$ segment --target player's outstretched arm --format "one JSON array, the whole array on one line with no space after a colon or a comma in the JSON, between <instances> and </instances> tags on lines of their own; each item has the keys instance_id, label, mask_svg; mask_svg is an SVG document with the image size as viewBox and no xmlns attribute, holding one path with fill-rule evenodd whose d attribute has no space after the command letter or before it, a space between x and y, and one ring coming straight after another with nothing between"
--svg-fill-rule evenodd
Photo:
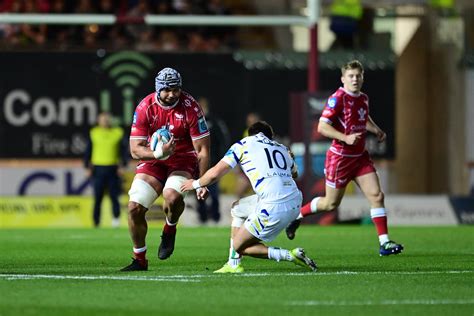
<instances>
[{"instance_id":1,"label":"player's outstretched arm","mask_svg":"<svg viewBox=\"0 0 474 316\"><path fill-rule=\"evenodd\" d=\"M210 169L203 175L197 180L190 179L185 181L181 187L181 191L189 191L204 187L216 182L218 180L232 169L227 163L222 160L215 165L215 166Z\"/></svg>"}]
</instances>

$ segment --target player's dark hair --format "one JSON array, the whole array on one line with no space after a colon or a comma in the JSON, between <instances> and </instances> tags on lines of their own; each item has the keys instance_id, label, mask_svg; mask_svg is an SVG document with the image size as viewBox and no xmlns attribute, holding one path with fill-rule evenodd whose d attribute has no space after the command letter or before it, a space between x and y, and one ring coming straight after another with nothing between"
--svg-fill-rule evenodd
<instances>
[{"instance_id":1,"label":"player's dark hair","mask_svg":"<svg viewBox=\"0 0 474 316\"><path fill-rule=\"evenodd\" d=\"M364 73L364 68L362 64L359 60L353 60L346 63L346 64L341 67L341 73L343 77L344 75L347 70L358 69L362 72L360 73Z\"/></svg>"},{"instance_id":2,"label":"player's dark hair","mask_svg":"<svg viewBox=\"0 0 474 316\"><path fill-rule=\"evenodd\" d=\"M274 132L273 129L267 122L263 121L259 121L249 126L248 131L249 136L255 135L261 132L262 133L267 137L272 140L274 136Z\"/></svg>"}]
</instances>

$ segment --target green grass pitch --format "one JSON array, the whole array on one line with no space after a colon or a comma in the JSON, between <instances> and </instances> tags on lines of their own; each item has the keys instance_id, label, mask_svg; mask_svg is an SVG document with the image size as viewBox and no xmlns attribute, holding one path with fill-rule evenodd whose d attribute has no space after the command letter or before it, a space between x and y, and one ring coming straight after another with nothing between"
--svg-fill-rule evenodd
<instances>
[{"instance_id":1,"label":"green grass pitch","mask_svg":"<svg viewBox=\"0 0 474 316\"><path fill-rule=\"evenodd\" d=\"M446 227L393 227L390 232L391 238L405 245L405 252L398 256L379 257L374 226L334 226L326 227L305 225L300 228L294 241L288 241L283 233L271 245L287 248L304 247L307 254L318 263L319 272L313 273L291 263L249 258L244 258L245 273L241 275L216 275L211 272L221 267L227 259L230 229L211 227L191 228L179 227L175 251L170 260L158 261L156 254L161 228L150 228L147 241L150 266L147 272L122 273L117 271L130 262L131 245L127 229L0 229L0 315L241 315L474 315L474 226Z\"/></svg>"}]
</instances>

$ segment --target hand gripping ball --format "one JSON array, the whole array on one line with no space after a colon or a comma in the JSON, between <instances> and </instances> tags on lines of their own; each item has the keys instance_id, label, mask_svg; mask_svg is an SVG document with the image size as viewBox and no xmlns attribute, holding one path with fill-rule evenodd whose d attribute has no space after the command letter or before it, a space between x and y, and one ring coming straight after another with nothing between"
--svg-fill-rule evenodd
<instances>
[{"instance_id":1,"label":"hand gripping ball","mask_svg":"<svg viewBox=\"0 0 474 316\"><path fill-rule=\"evenodd\" d=\"M154 133L151 138L150 143L150 149L154 151L159 143L164 144L169 142L171 138L171 135L168 129L164 128L161 128L154 132Z\"/></svg>"}]
</instances>

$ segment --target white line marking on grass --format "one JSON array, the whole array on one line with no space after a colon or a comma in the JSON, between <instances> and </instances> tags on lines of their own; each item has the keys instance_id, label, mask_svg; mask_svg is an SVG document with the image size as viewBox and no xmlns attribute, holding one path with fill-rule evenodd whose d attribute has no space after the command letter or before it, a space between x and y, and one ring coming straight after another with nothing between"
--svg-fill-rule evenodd
<instances>
[{"instance_id":1,"label":"white line marking on grass","mask_svg":"<svg viewBox=\"0 0 474 316\"><path fill-rule=\"evenodd\" d=\"M324 301L316 301L312 300L308 301L299 301L289 302L288 305L297 306L366 306L373 305L371 306L382 305L470 305L474 304L474 299L453 299L455 300L447 299L424 299L420 300L402 299L400 300L387 300L375 301L371 300L363 301L336 301L332 300Z\"/></svg>"},{"instance_id":2,"label":"white line marking on grass","mask_svg":"<svg viewBox=\"0 0 474 316\"><path fill-rule=\"evenodd\" d=\"M58 275L36 274L0 274L0 279L11 280L55 279L62 280L70 279L71 280L106 280L129 281L154 281L185 282L200 282L199 279L206 278L218 278L224 276L221 274L210 274L178 275L146 276L132 276L122 275L124 276L102 275ZM422 271L418 272L398 271L347 271L325 272L312 272L266 273L254 273L232 274L232 277L257 277L280 276L303 277L314 276L314 277L325 276L354 275L418 275L441 274L472 274L474 271L468 270L452 270L450 271Z\"/></svg>"},{"instance_id":3,"label":"white line marking on grass","mask_svg":"<svg viewBox=\"0 0 474 316\"><path fill-rule=\"evenodd\" d=\"M45 279L49 279L64 280L68 279L77 280L106 280L129 281L157 281L180 282L200 282L200 280L192 279L187 276L133 276L93 276L83 275L79 276L69 275L53 275L31 274L0 274L0 278L8 280L22 280Z\"/></svg>"},{"instance_id":4,"label":"white line marking on grass","mask_svg":"<svg viewBox=\"0 0 474 316\"><path fill-rule=\"evenodd\" d=\"M324 276L347 275L415 275L438 274L457 274L474 273L474 270L452 270L448 271L421 271L417 272L405 271L346 271L324 272L309 272L281 273L249 273L237 274L237 276L247 277L270 276Z\"/></svg>"}]
</instances>

